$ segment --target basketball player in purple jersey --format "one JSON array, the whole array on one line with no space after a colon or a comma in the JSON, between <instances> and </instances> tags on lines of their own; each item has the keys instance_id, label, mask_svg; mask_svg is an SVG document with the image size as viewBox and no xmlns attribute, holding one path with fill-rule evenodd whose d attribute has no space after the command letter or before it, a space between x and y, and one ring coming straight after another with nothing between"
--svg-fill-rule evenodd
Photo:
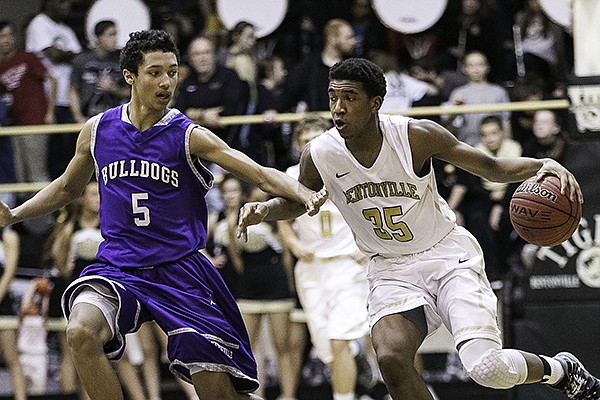
<instances>
[{"instance_id":1,"label":"basketball player in purple jersey","mask_svg":"<svg viewBox=\"0 0 600 400\"><path fill-rule=\"evenodd\" d=\"M485 273L482 251L475 238L465 229L457 225L455 215L437 191L431 158L439 158L490 181L507 182L524 180L532 176L555 175L560 178L562 190L574 201L583 201L581 190L574 176L560 164L550 159L490 156L458 140L449 132L434 122L378 113L386 93L385 78L380 68L368 60L354 58L339 62L330 69L328 89L331 115L336 126L314 139L305 148L301 158L299 181L316 190L326 186L331 198L352 230L358 246L371 259L368 268L369 295L367 300L372 340L384 380L393 400L432 400L424 381L414 366L415 355L425 337L444 324L452 334L462 363L469 376L480 385L496 389L507 389L526 383L544 382L564 392L570 400L600 400L600 380L588 372L575 356L565 351L550 357L502 347L502 341L497 322L497 301ZM240 213L239 235L244 236L246 227L263 220L291 219L304 211L281 197L266 202L245 204Z\"/></svg>"},{"instance_id":2,"label":"basketball player in purple jersey","mask_svg":"<svg viewBox=\"0 0 600 400\"><path fill-rule=\"evenodd\" d=\"M313 192L281 172L260 166L241 153L230 148L211 132L197 125L177 110L167 108L177 84L179 53L171 37L163 31L151 30L132 33L121 53L120 62L125 80L131 87L131 102L89 119L79 135L76 153L63 174L30 200L12 210L0 203L0 227L53 212L79 197L95 171L100 191L100 226L104 241L97 252L99 262L88 267L66 290L63 296L63 311L68 319L67 340L85 391L93 399L119 400L124 398L118 380L108 360L120 358L125 345L125 334L137 330L143 322L154 320L169 335L168 352L171 371L194 385L200 398L204 400L249 399L258 397L249 394L258 387L257 372L247 333L236 303L215 268L199 251L206 245L207 213L204 196L212 184L212 176L198 159L215 163L268 192L304 204L310 214L316 213L326 198L326 191Z\"/></svg>"}]
</instances>

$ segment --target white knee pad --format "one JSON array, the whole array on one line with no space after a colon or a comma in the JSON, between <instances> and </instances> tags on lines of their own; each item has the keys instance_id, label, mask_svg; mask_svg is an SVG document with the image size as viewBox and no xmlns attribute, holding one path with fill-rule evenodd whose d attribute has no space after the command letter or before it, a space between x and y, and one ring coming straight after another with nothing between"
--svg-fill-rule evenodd
<instances>
[{"instance_id":1,"label":"white knee pad","mask_svg":"<svg viewBox=\"0 0 600 400\"><path fill-rule=\"evenodd\" d=\"M527 366L525 358L519 351L511 349L501 349L500 344L487 339L475 339L464 344L459 351L460 358L469 376L477 383L483 386L498 389L509 389L524 382L527 377Z\"/></svg>"}]
</instances>

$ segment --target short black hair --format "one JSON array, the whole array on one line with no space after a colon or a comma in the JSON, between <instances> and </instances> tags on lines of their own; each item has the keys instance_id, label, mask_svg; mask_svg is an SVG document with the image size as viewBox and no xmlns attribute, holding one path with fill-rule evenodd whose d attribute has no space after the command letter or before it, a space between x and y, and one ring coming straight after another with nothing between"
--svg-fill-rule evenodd
<instances>
[{"instance_id":1,"label":"short black hair","mask_svg":"<svg viewBox=\"0 0 600 400\"><path fill-rule=\"evenodd\" d=\"M179 63L180 59L180 53L172 36L163 30L153 30L135 31L129 34L129 39L123 48L120 53L120 66L121 70L128 70L137 75L139 66L143 63L145 54L151 52L162 51L166 53L174 53Z\"/></svg>"},{"instance_id":2,"label":"short black hair","mask_svg":"<svg viewBox=\"0 0 600 400\"><path fill-rule=\"evenodd\" d=\"M103 34L109 29L116 26L115 22L111 20L102 20L95 24L94 29L94 34L97 38Z\"/></svg>"},{"instance_id":3,"label":"short black hair","mask_svg":"<svg viewBox=\"0 0 600 400\"><path fill-rule=\"evenodd\" d=\"M6 19L2 19L1 21L0 19L0 30L1 30L8 26L14 31L15 29L14 23L13 22Z\"/></svg>"},{"instance_id":4,"label":"short black hair","mask_svg":"<svg viewBox=\"0 0 600 400\"><path fill-rule=\"evenodd\" d=\"M485 117L484 117L480 123L480 126L485 125L483 124L493 123L497 125L501 128L503 128L503 124L501 118L496 115L489 115Z\"/></svg>"},{"instance_id":5,"label":"short black hair","mask_svg":"<svg viewBox=\"0 0 600 400\"><path fill-rule=\"evenodd\" d=\"M228 45L232 45L237 38L241 35L244 30L248 27L255 29L255 25L247 21L242 20L242 21L237 22L233 28L229 31L228 38Z\"/></svg>"},{"instance_id":6,"label":"short black hair","mask_svg":"<svg viewBox=\"0 0 600 400\"><path fill-rule=\"evenodd\" d=\"M383 98L386 93L386 81L382 69L374 63L364 58L350 58L341 61L332 66L329 72L329 81L336 80L348 80L357 81L363 83L366 93L371 97L381 96Z\"/></svg>"}]
</instances>

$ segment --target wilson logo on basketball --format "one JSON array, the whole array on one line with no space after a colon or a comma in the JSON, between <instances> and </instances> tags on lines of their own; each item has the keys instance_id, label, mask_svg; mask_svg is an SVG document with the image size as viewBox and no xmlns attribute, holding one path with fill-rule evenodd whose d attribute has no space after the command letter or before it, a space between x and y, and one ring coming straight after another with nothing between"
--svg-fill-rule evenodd
<instances>
[{"instance_id":1,"label":"wilson logo on basketball","mask_svg":"<svg viewBox=\"0 0 600 400\"><path fill-rule=\"evenodd\" d=\"M578 201L571 201L568 193L561 193L561 185L559 177L548 175L541 180L534 176L523 182L513 194L510 203L509 214L514 230L527 242L540 246L551 247L558 245L569 239L578 226L582 212L582 204Z\"/></svg>"},{"instance_id":2,"label":"wilson logo on basketball","mask_svg":"<svg viewBox=\"0 0 600 400\"><path fill-rule=\"evenodd\" d=\"M515 193L528 193L537 195L546 198L552 202L556 203L557 199L557 195L553 192L540 186L539 184L535 183L529 183L525 182L516 189Z\"/></svg>"}]
</instances>

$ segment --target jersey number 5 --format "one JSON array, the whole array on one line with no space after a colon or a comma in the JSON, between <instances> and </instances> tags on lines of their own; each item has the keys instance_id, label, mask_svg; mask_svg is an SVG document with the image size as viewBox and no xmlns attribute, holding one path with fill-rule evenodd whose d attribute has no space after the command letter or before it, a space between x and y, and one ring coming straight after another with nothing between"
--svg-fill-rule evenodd
<instances>
[{"instance_id":1,"label":"jersey number 5","mask_svg":"<svg viewBox=\"0 0 600 400\"><path fill-rule=\"evenodd\" d=\"M150 223L150 211L148 207L139 205L139 200L148 200L148 193L131 193L132 204L132 208L133 214L141 214L141 217L135 217L134 221L137 226L148 226Z\"/></svg>"},{"instance_id":2,"label":"jersey number 5","mask_svg":"<svg viewBox=\"0 0 600 400\"><path fill-rule=\"evenodd\" d=\"M413 239L413 235L407 224L399 219L403 214L401 206L397 206L393 207L387 207L382 210L375 208L362 209L363 216L375 226L374 231L378 237L384 240L390 240L394 239L400 242L406 242Z\"/></svg>"}]
</instances>

